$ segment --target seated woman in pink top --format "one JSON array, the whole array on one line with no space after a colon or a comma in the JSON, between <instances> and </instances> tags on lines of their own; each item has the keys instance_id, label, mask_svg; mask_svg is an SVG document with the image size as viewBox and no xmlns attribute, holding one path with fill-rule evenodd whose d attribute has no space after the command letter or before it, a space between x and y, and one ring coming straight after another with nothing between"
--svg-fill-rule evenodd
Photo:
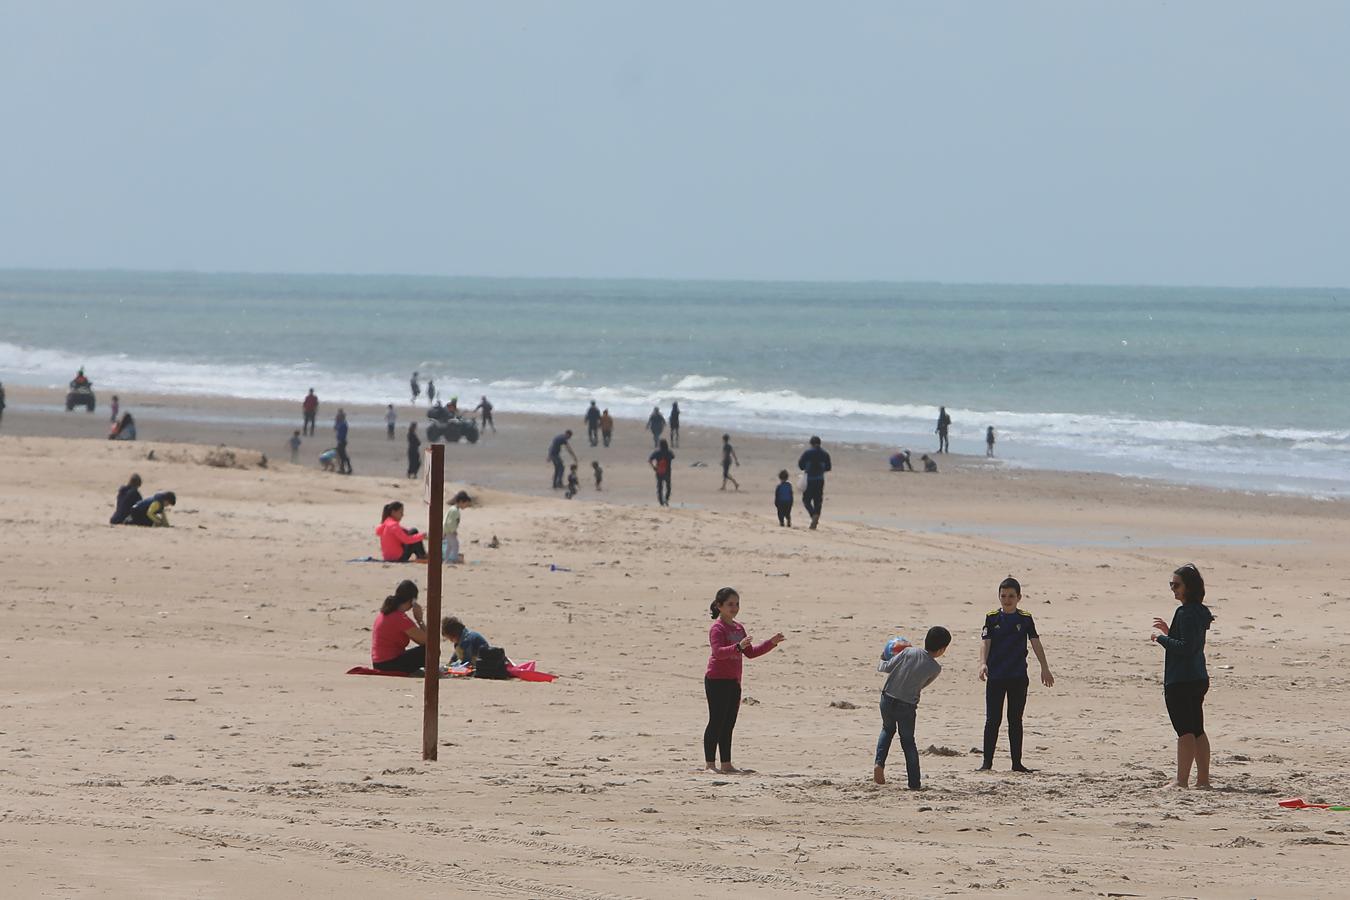
<instances>
[{"instance_id":1,"label":"seated woman in pink top","mask_svg":"<svg viewBox=\"0 0 1350 900\"><path fill-rule=\"evenodd\" d=\"M385 505L381 517L381 524L374 530L380 541L382 560L389 562L405 562L414 557L420 560L427 558L423 535L419 534L416 529L409 530L400 525L404 514L404 505L396 501Z\"/></svg>"},{"instance_id":2,"label":"seated woman in pink top","mask_svg":"<svg viewBox=\"0 0 1350 900\"><path fill-rule=\"evenodd\" d=\"M722 773L735 773L739 771L731 763L732 736L741 702L742 657L754 658L768 652L785 639L782 632L757 645L753 644L745 629L735 618L739 611L740 596L733 588L725 587L718 591L710 607L713 623L709 631L710 656L705 676L705 690L709 711L709 719L704 735L705 764L708 770L719 771L715 764L714 751L720 751Z\"/></svg>"},{"instance_id":3,"label":"seated woman in pink top","mask_svg":"<svg viewBox=\"0 0 1350 900\"><path fill-rule=\"evenodd\" d=\"M416 601L418 589L415 583L405 579L397 587L394 594L385 599L372 627L371 656L373 668L385 671L415 672L425 666L425 644L427 637L422 609Z\"/></svg>"}]
</instances>

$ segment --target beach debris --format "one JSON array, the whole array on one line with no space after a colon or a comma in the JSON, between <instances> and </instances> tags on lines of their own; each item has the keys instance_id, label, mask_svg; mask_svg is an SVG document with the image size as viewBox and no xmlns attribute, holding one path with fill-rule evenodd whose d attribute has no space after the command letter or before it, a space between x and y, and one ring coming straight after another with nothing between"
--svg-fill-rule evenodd
<instances>
[{"instance_id":1,"label":"beach debris","mask_svg":"<svg viewBox=\"0 0 1350 900\"><path fill-rule=\"evenodd\" d=\"M963 755L958 751L948 747L930 744L930 746L921 752L926 755L949 757L953 757Z\"/></svg>"},{"instance_id":2,"label":"beach debris","mask_svg":"<svg viewBox=\"0 0 1350 900\"><path fill-rule=\"evenodd\" d=\"M573 570L554 564L549 564L549 571L554 572L570 572Z\"/></svg>"},{"instance_id":3,"label":"beach debris","mask_svg":"<svg viewBox=\"0 0 1350 900\"><path fill-rule=\"evenodd\" d=\"M858 709L859 707L854 703L844 700L835 700L829 704L831 708L849 710Z\"/></svg>"},{"instance_id":4,"label":"beach debris","mask_svg":"<svg viewBox=\"0 0 1350 900\"><path fill-rule=\"evenodd\" d=\"M764 573L764 577L779 577L786 578L790 577L790 573L782 572L784 573L768 573Z\"/></svg>"},{"instance_id":5,"label":"beach debris","mask_svg":"<svg viewBox=\"0 0 1350 900\"><path fill-rule=\"evenodd\" d=\"M223 445L221 445L207 453L203 459L204 465L220 468L239 468L238 462L235 453Z\"/></svg>"},{"instance_id":6,"label":"beach debris","mask_svg":"<svg viewBox=\"0 0 1350 900\"><path fill-rule=\"evenodd\" d=\"M156 460L155 454L155 450L151 448L148 452L145 458L148 460Z\"/></svg>"},{"instance_id":7,"label":"beach debris","mask_svg":"<svg viewBox=\"0 0 1350 900\"><path fill-rule=\"evenodd\" d=\"M163 740L170 740L168 741L176 740L176 737L172 734L163 734Z\"/></svg>"},{"instance_id":8,"label":"beach debris","mask_svg":"<svg viewBox=\"0 0 1350 900\"><path fill-rule=\"evenodd\" d=\"M752 697L747 696L742 699L742 705L746 705L751 706L756 705L760 705L760 701Z\"/></svg>"},{"instance_id":9,"label":"beach debris","mask_svg":"<svg viewBox=\"0 0 1350 900\"><path fill-rule=\"evenodd\" d=\"M501 544L497 536L494 534L491 539L487 546L490 549L496 549L500 548Z\"/></svg>"}]
</instances>

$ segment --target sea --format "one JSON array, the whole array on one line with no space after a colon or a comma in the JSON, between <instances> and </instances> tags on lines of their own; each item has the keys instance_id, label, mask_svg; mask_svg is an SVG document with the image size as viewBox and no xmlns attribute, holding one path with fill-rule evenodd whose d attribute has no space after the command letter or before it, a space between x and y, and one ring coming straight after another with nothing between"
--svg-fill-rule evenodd
<instances>
[{"instance_id":1,"label":"sea","mask_svg":"<svg viewBox=\"0 0 1350 900\"><path fill-rule=\"evenodd\" d=\"M0 382L62 388L79 366L105 391L299 400L310 386L327 402L407 403L412 371L471 408L486 394L503 420L518 412L581 415L591 398L617 416L641 418L678 400L685 425L876 446L880 468L891 447L931 453L939 405L948 407L953 452L983 455L986 426L996 428L996 466L1099 472L1265 493L1294 493L1332 499L1350 494L1350 290L1328 289L541 279L0 270Z\"/></svg>"}]
</instances>

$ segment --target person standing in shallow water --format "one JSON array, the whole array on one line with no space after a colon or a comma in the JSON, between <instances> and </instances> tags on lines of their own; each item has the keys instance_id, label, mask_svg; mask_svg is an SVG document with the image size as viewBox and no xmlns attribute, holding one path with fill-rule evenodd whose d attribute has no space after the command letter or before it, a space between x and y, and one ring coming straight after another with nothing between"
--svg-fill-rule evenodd
<instances>
[{"instance_id":1,"label":"person standing in shallow water","mask_svg":"<svg viewBox=\"0 0 1350 900\"><path fill-rule=\"evenodd\" d=\"M940 410L935 431L939 438L939 444L938 453L945 453L949 452L949 446L948 433L951 422L951 419L943 405Z\"/></svg>"},{"instance_id":2,"label":"person standing in shallow water","mask_svg":"<svg viewBox=\"0 0 1350 900\"><path fill-rule=\"evenodd\" d=\"M421 388L418 380L419 372L413 371L410 381L410 386L412 402L415 406L421 393Z\"/></svg>"},{"instance_id":3,"label":"person standing in shallow water","mask_svg":"<svg viewBox=\"0 0 1350 900\"><path fill-rule=\"evenodd\" d=\"M996 440L994 426L988 426L986 433L986 441L987 451L986 455L990 458L994 457L994 447Z\"/></svg>"},{"instance_id":4,"label":"person standing in shallow water","mask_svg":"<svg viewBox=\"0 0 1350 900\"><path fill-rule=\"evenodd\" d=\"M1054 681L1032 615L1018 607L1021 597L1020 583L1010 576L1000 583L998 591L1000 606L986 615L982 631L979 678L986 683L986 716L984 734L982 770L991 770L1006 698L1009 745L1013 772L1031 772L1022 762L1023 736L1022 720L1029 684L1027 669L1027 647L1029 643L1041 665L1040 680L1045 687L1053 687Z\"/></svg>"},{"instance_id":5,"label":"person standing in shallow water","mask_svg":"<svg viewBox=\"0 0 1350 900\"><path fill-rule=\"evenodd\" d=\"M1188 563L1174 571L1168 585L1179 603L1170 625L1160 618L1154 618L1153 626L1158 633L1150 634L1150 640L1165 648L1164 675L1164 693L1167 710L1177 736L1177 775L1168 787L1188 788L1192 764L1195 769L1195 787L1210 789L1210 743L1205 730L1203 705L1210 684L1205 661L1206 634L1215 618L1203 601L1205 597L1205 582L1196 566Z\"/></svg>"}]
</instances>

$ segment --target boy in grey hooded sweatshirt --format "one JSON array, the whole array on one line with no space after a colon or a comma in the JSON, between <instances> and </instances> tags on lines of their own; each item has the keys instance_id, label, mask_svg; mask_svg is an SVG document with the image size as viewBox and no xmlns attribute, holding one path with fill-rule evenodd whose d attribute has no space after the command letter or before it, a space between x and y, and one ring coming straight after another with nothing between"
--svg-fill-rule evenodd
<instances>
[{"instance_id":1,"label":"boy in grey hooded sweatshirt","mask_svg":"<svg viewBox=\"0 0 1350 900\"><path fill-rule=\"evenodd\" d=\"M922 690L934 681L942 670L936 659L944 654L951 641L950 631L941 626L934 626L927 632L923 648L908 646L890 658L879 661L878 671L889 673L880 700L882 724L875 757L874 780L877 784L885 784L885 764L894 735L898 729L906 763L908 785L911 790L920 789L920 765L915 736L917 707Z\"/></svg>"}]
</instances>

